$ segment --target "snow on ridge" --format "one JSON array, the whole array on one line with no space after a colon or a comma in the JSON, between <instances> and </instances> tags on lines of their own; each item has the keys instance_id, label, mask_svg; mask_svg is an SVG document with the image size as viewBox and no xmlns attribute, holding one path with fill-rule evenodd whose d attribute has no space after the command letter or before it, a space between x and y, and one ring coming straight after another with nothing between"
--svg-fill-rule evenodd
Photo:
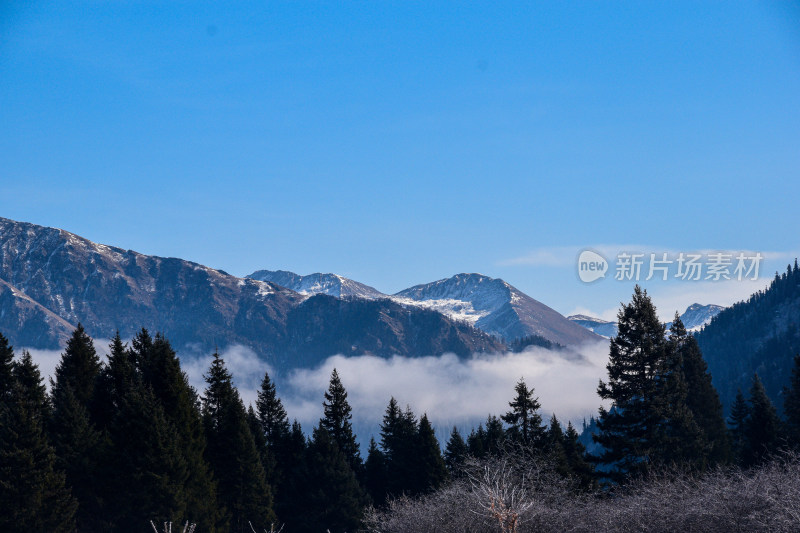
<instances>
[{"instance_id":1,"label":"snow on ridge","mask_svg":"<svg viewBox=\"0 0 800 533\"><path fill-rule=\"evenodd\" d=\"M406 297L390 296L389 298L399 304L434 310L460 322L465 322L473 326L482 318L490 314L490 312L485 310L481 311L475 310L472 302L455 299L442 299L416 300Z\"/></svg>"}]
</instances>

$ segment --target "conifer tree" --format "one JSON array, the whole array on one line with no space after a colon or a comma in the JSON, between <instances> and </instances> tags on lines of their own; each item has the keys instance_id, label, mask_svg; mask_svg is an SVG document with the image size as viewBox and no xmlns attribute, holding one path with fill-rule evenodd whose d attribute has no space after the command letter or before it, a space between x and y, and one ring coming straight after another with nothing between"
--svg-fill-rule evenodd
<instances>
[{"instance_id":1,"label":"conifer tree","mask_svg":"<svg viewBox=\"0 0 800 533\"><path fill-rule=\"evenodd\" d=\"M473 428L467 438L467 444L470 455L476 458L481 459L487 455L487 451L484 446L486 439L486 432L481 422L477 429Z\"/></svg>"},{"instance_id":2,"label":"conifer tree","mask_svg":"<svg viewBox=\"0 0 800 533\"><path fill-rule=\"evenodd\" d=\"M190 474L185 488L187 510L193 522L203 529L209 531L215 529L222 518L216 511L218 507L216 499L217 493L210 466L205 458L206 440L203 423L199 412L197 393L189 383L188 376L182 371L178 357L168 340L160 333L151 339L147 330L143 329L134 337L129 360L138 361L143 384L152 390L164 411L164 415L174 428L176 443L184 457Z\"/></svg>"},{"instance_id":3,"label":"conifer tree","mask_svg":"<svg viewBox=\"0 0 800 533\"><path fill-rule=\"evenodd\" d=\"M43 427L43 414L31 399L37 392L33 390L24 390L22 384L14 380L11 374L11 364L3 352L4 349L13 354L10 347L0 339L0 375L7 393L0 405L0 530L12 533L33 531L62 532L67 533L75 530L75 516L77 505L65 483L65 475L56 469L54 452L47 440Z\"/></svg>"},{"instance_id":4,"label":"conifer tree","mask_svg":"<svg viewBox=\"0 0 800 533\"><path fill-rule=\"evenodd\" d=\"M0 405L4 401L9 401L14 381L12 373L14 356L13 348L9 343L8 339L0 332Z\"/></svg>"},{"instance_id":5,"label":"conifer tree","mask_svg":"<svg viewBox=\"0 0 800 533\"><path fill-rule=\"evenodd\" d=\"M216 352L211 366L205 377L207 388L202 399L203 419L207 443L206 457L218 482L218 499L230 514L232 530L239 532L249 528L249 523L260 529L265 529L275 522L275 515L272 508L272 493L266 479L266 474L252 435L243 404L222 359Z\"/></svg>"},{"instance_id":6,"label":"conifer tree","mask_svg":"<svg viewBox=\"0 0 800 533\"><path fill-rule=\"evenodd\" d=\"M387 491L387 476L386 459L384 453L379 449L374 437L371 437L365 463L365 478L364 487L367 493L370 497L374 505L378 506L384 504Z\"/></svg>"},{"instance_id":7,"label":"conifer tree","mask_svg":"<svg viewBox=\"0 0 800 533\"><path fill-rule=\"evenodd\" d=\"M287 414L277 393L275 385L271 380L268 373L265 373L261 386L257 396L256 406L258 417L262 427L268 446L273 449L279 446L280 441L288 436L290 429Z\"/></svg>"},{"instance_id":8,"label":"conifer tree","mask_svg":"<svg viewBox=\"0 0 800 533\"><path fill-rule=\"evenodd\" d=\"M599 433L592 436L603 448L603 453L596 460L612 467L608 473L612 480L623 481L629 474L643 471L651 461L658 461L659 429L663 426L659 406L664 399L659 390L660 376L667 353L664 327L658 318L656 310L646 292L636 285L631 303L623 305L618 314L618 335L611 339L607 382L600 381L598 392L601 398L612 401L612 407L609 411L601 406L598 421Z\"/></svg>"},{"instance_id":9,"label":"conifer tree","mask_svg":"<svg viewBox=\"0 0 800 533\"><path fill-rule=\"evenodd\" d=\"M81 324L79 324L68 341L64 352L58 365L55 370L55 380L52 386L54 398L58 393L58 389L70 388L78 403L88 409L94 393L94 389L101 367L100 360L95 350L93 341L85 331Z\"/></svg>"},{"instance_id":10,"label":"conifer tree","mask_svg":"<svg viewBox=\"0 0 800 533\"><path fill-rule=\"evenodd\" d=\"M362 490L347 459L328 431L320 425L314 430L312 439L308 447L303 478L305 482L304 491L303 512L297 517L298 525L294 530L311 532L328 530L332 533L343 533L357 530L360 524L363 510L369 499Z\"/></svg>"},{"instance_id":11,"label":"conifer tree","mask_svg":"<svg viewBox=\"0 0 800 533\"><path fill-rule=\"evenodd\" d=\"M417 436L417 451L416 455L417 469L417 475L415 493L419 494L438 489L448 479L448 472L441 452L441 448L431 424L426 414L423 414L419 422Z\"/></svg>"},{"instance_id":12,"label":"conifer tree","mask_svg":"<svg viewBox=\"0 0 800 533\"><path fill-rule=\"evenodd\" d=\"M416 489L416 446L418 427L416 419L409 407L405 412L401 411L395 399L391 398L386 410L381 427L381 446L386 459L387 483L387 493L392 496L398 496L411 493Z\"/></svg>"},{"instance_id":13,"label":"conifer tree","mask_svg":"<svg viewBox=\"0 0 800 533\"><path fill-rule=\"evenodd\" d=\"M267 440L258 417L251 404L247 410L247 420L253 439L264 469L267 481L270 486L273 490L273 496L275 492L275 484L271 483L275 477L276 461L267 444Z\"/></svg>"},{"instance_id":14,"label":"conifer tree","mask_svg":"<svg viewBox=\"0 0 800 533\"><path fill-rule=\"evenodd\" d=\"M99 430L107 430L120 406L120 402L133 387L136 380L136 370L130 354L117 331L109 346L108 362L101 369L96 386L94 398L91 408L92 418Z\"/></svg>"},{"instance_id":15,"label":"conifer tree","mask_svg":"<svg viewBox=\"0 0 800 533\"><path fill-rule=\"evenodd\" d=\"M507 434L503 427L501 419L493 415L489 415L485 423L485 429L483 447L487 454L496 456L500 455L507 440ZM544 428L540 434L544 435Z\"/></svg>"},{"instance_id":16,"label":"conifer tree","mask_svg":"<svg viewBox=\"0 0 800 533\"><path fill-rule=\"evenodd\" d=\"M34 413L41 415L43 425L49 420L51 412L51 406L47 391L37 365L33 361L29 351L24 350L19 360L13 362L12 373L14 380L22 386L20 390L25 396L25 400L31 408Z\"/></svg>"},{"instance_id":17,"label":"conifer tree","mask_svg":"<svg viewBox=\"0 0 800 533\"><path fill-rule=\"evenodd\" d=\"M324 416L320 421L320 426L325 429L347 459L348 463L359 479L363 472L363 463L360 456L360 451L352 427L352 409L347 400L347 393L335 368L331 376L328 390L325 394L325 401L323 402Z\"/></svg>"},{"instance_id":18,"label":"conifer tree","mask_svg":"<svg viewBox=\"0 0 800 533\"><path fill-rule=\"evenodd\" d=\"M511 410L502 416L502 420L508 424L507 434L512 442L518 442L525 446L540 447L544 444L545 429L542 425L542 418L538 411L541 407L538 398L534 397L534 388L529 389L522 378L515 386L516 396L509 404Z\"/></svg>"},{"instance_id":19,"label":"conifer tree","mask_svg":"<svg viewBox=\"0 0 800 533\"><path fill-rule=\"evenodd\" d=\"M103 474L100 463L102 436L91 419L89 409L94 403L95 388L101 368L92 340L79 323L68 342L55 371L55 380L51 380L52 388L52 416L49 422L49 435L55 449L58 468L66 473L66 482L79 502L77 517L78 527L82 529L96 529L102 503L99 480Z\"/></svg>"},{"instance_id":20,"label":"conifer tree","mask_svg":"<svg viewBox=\"0 0 800 533\"><path fill-rule=\"evenodd\" d=\"M750 393L750 414L745 423L745 446L744 465L749 466L761 463L771 454L776 452L781 445L781 424L776 409L767 395L759 376L755 373Z\"/></svg>"},{"instance_id":21,"label":"conifer tree","mask_svg":"<svg viewBox=\"0 0 800 533\"><path fill-rule=\"evenodd\" d=\"M451 476L456 475L464 464L469 454L469 449L458 428L454 426L446 446L444 456L445 463Z\"/></svg>"},{"instance_id":22,"label":"conifer tree","mask_svg":"<svg viewBox=\"0 0 800 533\"><path fill-rule=\"evenodd\" d=\"M292 424L289 434L281 448L280 468L283 475L275 495L275 508L278 518L285 524L288 531L299 531L301 526L300 522L305 510L305 506L306 481L305 477L307 473L305 466L307 451L307 443L300 424L295 420Z\"/></svg>"},{"instance_id":23,"label":"conifer tree","mask_svg":"<svg viewBox=\"0 0 800 533\"><path fill-rule=\"evenodd\" d=\"M702 431L703 445L703 458L711 466L729 461L731 452L731 445L719 396L713 385L711 376L696 340L693 336L688 335L680 318L676 313L672 328L671 335L682 360L682 366L687 388L687 395L686 402L698 427Z\"/></svg>"},{"instance_id":24,"label":"conifer tree","mask_svg":"<svg viewBox=\"0 0 800 533\"><path fill-rule=\"evenodd\" d=\"M784 401L783 406L786 419L786 427L787 439L790 445L796 449L800 448L800 355L795 355L794 362L790 382L790 386L784 388ZM797 261L795 261L795 269L797 269Z\"/></svg>"},{"instance_id":25,"label":"conifer tree","mask_svg":"<svg viewBox=\"0 0 800 533\"><path fill-rule=\"evenodd\" d=\"M105 517L108 522L102 530L138 533L151 520L157 522L179 522L188 518L186 487L190 474L183 452L178 444L175 428L165 415L164 409L151 389L139 381L139 385L126 390L124 396L118 399L118 409L108 429L109 437L112 443L108 471L112 473L105 483L108 502Z\"/></svg>"},{"instance_id":26,"label":"conifer tree","mask_svg":"<svg viewBox=\"0 0 800 533\"><path fill-rule=\"evenodd\" d=\"M678 314L676 313L664 351L656 376L656 406L659 424L656 430L656 439L652 446L651 460L667 464L677 464L702 469L706 467L709 447L704 434L696 422L688 403L689 388L684 371L684 348L688 342L686 330Z\"/></svg>"},{"instance_id":27,"label":"conifer tree","mask_svg":"<svg viewBox=\"0 0 800 533\"><path fill-rule=\"evenodd\" d=\"M729 419L729 423L731 439L732 454L737 464L741 465L744 461L746 442L746 426L750 413L750 408L740 388L737 392L734 402L731 408L731 415Z\"/></svg>"},{"instance_id":28,"label":"conifer tree","mask_svg":"<svg viewBox=\"0 0 800 533\"><path fill-rule=\"evenodd\" d=\"M543 438L542 445L545 452L552 462L555 467L557 472L566 478L572 474L571 470L564 447L564 432L562 427L555 414L552 414L549 426Z\"/></svg>"},{"instance_id":29,"label":"conifer tree","mask_svg":"<svg viewBox=\"0 0 800 533\"><path fill-rule=\"evenodd\" d=\"M563 447L571 475L578 483L581 490L588 491L595 487L595 480L596 478L593 466L586 458L586 452L585 448L579 439L579 434L570 421L564 434Z\"/></svg>"}]
</instances>

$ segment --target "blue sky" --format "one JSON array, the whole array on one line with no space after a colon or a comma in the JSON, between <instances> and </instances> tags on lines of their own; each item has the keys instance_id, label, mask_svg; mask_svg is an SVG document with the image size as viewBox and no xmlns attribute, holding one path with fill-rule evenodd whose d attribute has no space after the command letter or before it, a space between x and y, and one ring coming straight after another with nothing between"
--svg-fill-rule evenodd
<instances>
[{"instance_id":1,"label":"blue sky","mask_svg":"<svg viewBox=\"0 0 800 533\"><path fill-rule=\"evenodd\" d=\"M794 3L730 2L441 3L437 2L11 2L0 5L0 216L68 229L93 240L152 254L183 257L242 276L261 268L337 272L389 292L465 271L500 277L565 314L579 310L607 315L631 294L632 284L607 279L588 286L576 279L574 256L583 248L654 251L753 250L769 253L766 272L781 268L800 248L800 9ZM764 284L654 283L650 289L667 314L694 301L728 304Z\"/></svg>"}]
</instances>

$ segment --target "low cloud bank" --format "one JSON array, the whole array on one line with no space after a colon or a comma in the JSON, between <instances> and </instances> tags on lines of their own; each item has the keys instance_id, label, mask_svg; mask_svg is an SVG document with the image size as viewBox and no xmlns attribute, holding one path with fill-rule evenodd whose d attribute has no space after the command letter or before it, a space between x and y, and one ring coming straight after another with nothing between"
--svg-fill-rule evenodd
<instances>
[{"instance_id":1,"label":"low cloud bank","mask_svg":"<svg viewBox=\"0 0 800 533\"><path fill-rule=\"evenodd\" d=\"M377 434L386 407L391 397L395 397L402 407L409 406L419 416L426 412L441 438L445 438L453 424L466 431L484 421L489 414L500 415L506 412L514 394L514 385L523 377L529 387L533 387L542 405L541 412L546 421L554 412L564 424L568 419L577 424L596 411L601 402L596 393L598 379L605 378L608 355L607 340L582 346L572 351L561 351L532 347L521 353L483 354L464 359L451 354L414 358L400 357L382 358L368 355L351 357L335 355L313 369L294 369L284 376L278 374L251 349L236 344L220 352L246 405L254 404L265 372L270 372L291 420L296 418L308 432L322 416L322 404L332 370L336 368L348 393L348 399L353 408L354 425L362 442ZM209 368L212 357L182 359L182 366L192 384L201 394L206 386L203 376ZM45 377L51 376L60 356L60 351L30 350ZM104 344L96 343L98 350L103 352Z\"/></svg>"}]
</instances>

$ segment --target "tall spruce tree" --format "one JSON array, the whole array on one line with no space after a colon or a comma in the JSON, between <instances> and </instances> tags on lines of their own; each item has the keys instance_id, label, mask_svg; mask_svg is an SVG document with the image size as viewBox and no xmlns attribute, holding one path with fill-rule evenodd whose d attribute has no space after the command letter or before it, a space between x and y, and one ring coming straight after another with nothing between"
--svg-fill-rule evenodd
<instances>
[{"instance_id":1,"label":"tall spruce tree","mask_svg":"<svg viewBox=\"0 0 800 533\"><path fill-rule=\"evenodd\" d=\"M207 443L206 456L218 481L218 499L230 514L232 531L239 533L250 529L250 524L259 529L267 529L276 519L272 506L272 493L266 479L266 473L252 435L244 406L221 357L215 352L213 361L205 377L207 388L202 399L203 419Z\"/></svg>"},{"instance_id":2,"label":"tall spruce tree","mask_svg":"<svg viewBox=\"0 0 800 533\"><path fill-rule=\"evenodd\" d=\"M512 409L500 418L509 425L507 433L511 441L520 443L525 446L543 447L546 429L542 424L542 418L538 411L541 406L534 394L534 388L529 389L522 378L515 386L516 397L508 404Z\"/></svg>"},{"instance_id":3,"label":"tall spruce tree","mask_svg":"<svg viewBox=\"0 0 800 533\"><path fill-rule=\"evenodd\" d=\"M702 459L711 466L728 462L731 454L731 445L719 396L712 383L712 379L695 338L688 334L677 312L671 330L671 339L680 355L687 391L686 403L697 425L702 433L703 445Z\"/></svg>"},{"instance_id":4,"label":"tall spruce tree","mask_svg":"<svg viewBox=\"0 0 800 533\"><path fill-rule=\"evenodd\" d=\"M50 417L51 411L51 404L41 375L38 366L34 363L31 355L29 351L23 350L21 357L13 362L12 374L17 383L21 385L21 391L25 396L24 400L28 403L34 413L42 416L42 424L46 424Z\"/></svg>"},{"instance_id":5,"label":"tall spruce tree","mask_svg":"<svg viewBox=\"0 0 800 533\"><path fill-rule=\"evenodd\" d=\"M4 401L10 400L11 392L13 387L14 379L12 374L13 370L14 354L13 347L9 344L9 340L0 332L0 405Z\"/></svg>"},{"instance_id":6,"label":"tall spruce tree","mask_svg":"<svg viewBox=\"0 0 800 533\"><path fill-rule=\"evenodd\" d=\"M670 399L665 397L664 386L667 381L664 375L665 368L669 368L670 349L665 337L665 330L647 293L636 285L631 303L623 305L618 314L618 335L611 339L607 383L601 380L598 389L600 397L613 403L611 409L600 408L598 423L599 433L592 438L603 447L603 453L595 460L608 466L608 476L616 482L624 481L628 475L643 472L651 463L664 461L662 439L665 426L669 426L669 420L664 419L664 406L669 405Z\"/></svg>"},{"instance_id":7,"label":"tall spruce tree","mask_svg":"<svg viewBox=\"0 0 800 533\"><path fill-rule=\"evenodd\" d=\"M295 420L292 424L289 434L282 448L279 464L284 477L282 478L275 495L275 508L278 518L286 527L286 531L300 531L302 524L302 518L305 512L306 476L307 472L306 467L307 443L300 424Z\"/></svg>"},{"instance_id":8,"label":"tall spruce tree","mask_svg":"<svg viewBox=\"0 0 800 533\"><path fill-rule=\"evenodd\" d=\"M108 482L108 508L109 526L104 529L131 533L141 531L152 519L156 522L179 522L188 519L186 487L190 474L188 466L177 439L175 427L167 418L161 405L156 396L148 386L141 385L126 391L125 396L120 399L120 407L108 429L112 444L111 470L113 476Z\"/></svg>"},{"instance_id":9,"label":"tall spruce tree","mask_svg":"<svg viewBox=\"0 0 800 533\"><path fill-rule=\"evenodd\" d=\"M749 466L760 464L779 449L782 444L781 425L776 409L767 395L759 376L755 373L750 393L750 412L745 424L744 466Z\"/></svg>"},{"instance_id":10,"label":"tall spruce tree","mask_svg":"<svg viewBox=\"0 0 800 533\"><path fill-rule=\"evenodd\" d=\"M420 494L435 490L442 486L448 478L448 472L441 452L441 448L427 414L423 414L419 422L417 436L417 451L416 455L417 469L417 475L415 493Z\"/></svg>"},{"instance_id":11,"label":"tall spruce tree","mask_svg":"<svg viewBox=\"0 0 800 533\"><path fill-rule=\"evenodd\" d=\"M363 464L357 442L352 427L352 409L347 400L347 393L335 368L331 375L328 391L324 394L325 399L323 403L324 415L320 422L320 426L325 429L347 459L348 463L356 475L360 479L363 473Z\"/></svg>"},{"instance_id":12,"label":"tall spruce tree","mask_svg":"<svg viewBox=\"0 0 800 533\"><path fill-rule=\"evenodd\" d=\"M77 503L66 486L64 473L57 470L54 452L47 439L43 427L44 412L30 399L38 394L36 390L27 389L12 377L10 362L2 355L3 347L11 352L11 347L0 340L0 374L7 388L5 397L0 403L0 530L12 533L34 531L62 532L66 533L75 531L75 517Z\"/></svg>"},{"instance_id":13,"label":"tall spruce tree","mask_svg":"<svg viewBox=\"0 0 800 533\"><path fill-rule=\"evenodd\" d=\"M787 439L790 445L796 449L800 448L800 355L794 356L794 364L790 380L790 385L784 388L784 402L783 404L786 421L786 427ZM797 264L795 261L795 269Z\"/></svg>"},{"instance_id":14,"label":"tall spruce tree","mask_svg":"<svg viewBox=\"0 0 800 533\"><path fill-rule=\"evenodd\" d=\"M280 441L288 436L290 429L287 414L277 393L275 385L270 378L269 374L265 373L260 389L257 395L256 407L259 420L261 424L268 446L274 449L279 447Z\"/></svg>"},{"instance_id":15,"label":"tall spruce tree","mask_svg":"<svg viewBox=\"0 0 800 533\"><path fill-rule=\"evenodd\" d=\"M398 496L411 493L415 490L416 468L416 444L418 428L416 419L409 407L405 412L400 409L395 399L392 397L387 407L381 427L381 447L386 459L387 481L387 493L391 496Z\"/></svg>"},{"instance_id":16,"label":"tall spruce tree","mask_svg":"<svg viewBox=\"0 0 800 533\"><path fill-rule=\"evenodd\" d=\"M596 487L596 475L592 464L587 460L585 447L580 441L580 436L570 421L564 434L563 447L571 475L577 482L580 489L585 491L589 491Z\"/></svg>"},{"instance_id":17,"label":"tall spruce tree","mask_svg":"<svg viewBox=\"0 0 800 533\"><path fill-rule=\"evenodd\" d=\"M175 441L185 459L189 472L185 490L187 505L187 511L193 522L205 531L212 531L222 523L222 517L217 511L218 505L216 500L217 490L210 467L205 458L206 440L203 423L199 411L199 400L196 392L189 383L188 377L181 369L179 360L169 341L162 334L158 334L152 339L146 329L142 329L133 339L129 360L137 361L143 383L153 391L164 412L165 416L176 432Z\"/></svg>"},{"instance_id":18,"label":"tall spruce tree","mask_svg":"<svg viewBox=\"0 0 800 533\"><path fill-rule=\"evenodd\" d=\"M669 335L669 341L665 346L664 355L656 376L658 415L660 419L652 459L667 464L677 464L702 470L708 465L708 451L710 447L703 432L698 425L688 404L689 388L684 371L684 347L687 343L687 333L677 311Z\"/></svg>"},{"instance_id":19,"label":"tall spruce tree","mask_svg":"<svg viewBox=\"0 0 800 533\"><path fill-rule=\"evenodd\" d=\"M733 460L739 465L743 464L744 460L746 444L746 427L747 421L750 415L750 407L740 388L737 392L734 402L731 408L731 414L729 420L730 434Z\"/></svg>"},{"instance_id":20,"label":"tall spruce tree","mask_svg":"<svg viewBox=\"0 0 800 533\"><path fill-rule=\"evenodd\" d=\"M379 506L385 503L387 488L387 475L386 458L383 452L379 448L374 438L371 436L365 463L365 475L364 488L375 506Z\"/></svg>"},{"instance_id":21,"label":"tall spruce tree","mask_svg":"<svg viewBox=\"0 0 800 533\"><path fill-rule=\"evenodd\" d=\"M469 449L464 439L456 426L454 426L451 433L445 448L444 457L445 463L451 476L457 475L465 463L469 453Z\"/></svg>"},{"instance_id":22,"label":"tall spruce tree","mask_svg":"<svg viewBox=\"0 0 800 533\"><path fill-rule=\"evenodd\" d=\"M303 476L304 482L304 491L302 507L303 511L295 518L298 525L292 530L309 533L328 530L332 533L344 533L350 531L356 531L360 524L364 509L368 502L368 497L363 491L346 457L327 430L321 425L314 429L313 436L308 447Z\"/></svg>"},{"instance_id":23,"label":"tall spruce tree","mask_svg":"<svg viewBox=\"0 0 800 533\"><path fill-rule=\"evenodd\" d=\"M103 499L99 481L102 474L100 460L103 442L101 433L97 430L90 416L90 409L94 402L95 386L100 375L101 365L92 340L79 323L68 342L55 371L55 380L51 380L53 410L49 425L49 435L55 449L58 468L66 473L66 482L79 502L77 521L79 529L89 530L98 528L97 518L100 514Z\"/></svg>"}]
</instances>

